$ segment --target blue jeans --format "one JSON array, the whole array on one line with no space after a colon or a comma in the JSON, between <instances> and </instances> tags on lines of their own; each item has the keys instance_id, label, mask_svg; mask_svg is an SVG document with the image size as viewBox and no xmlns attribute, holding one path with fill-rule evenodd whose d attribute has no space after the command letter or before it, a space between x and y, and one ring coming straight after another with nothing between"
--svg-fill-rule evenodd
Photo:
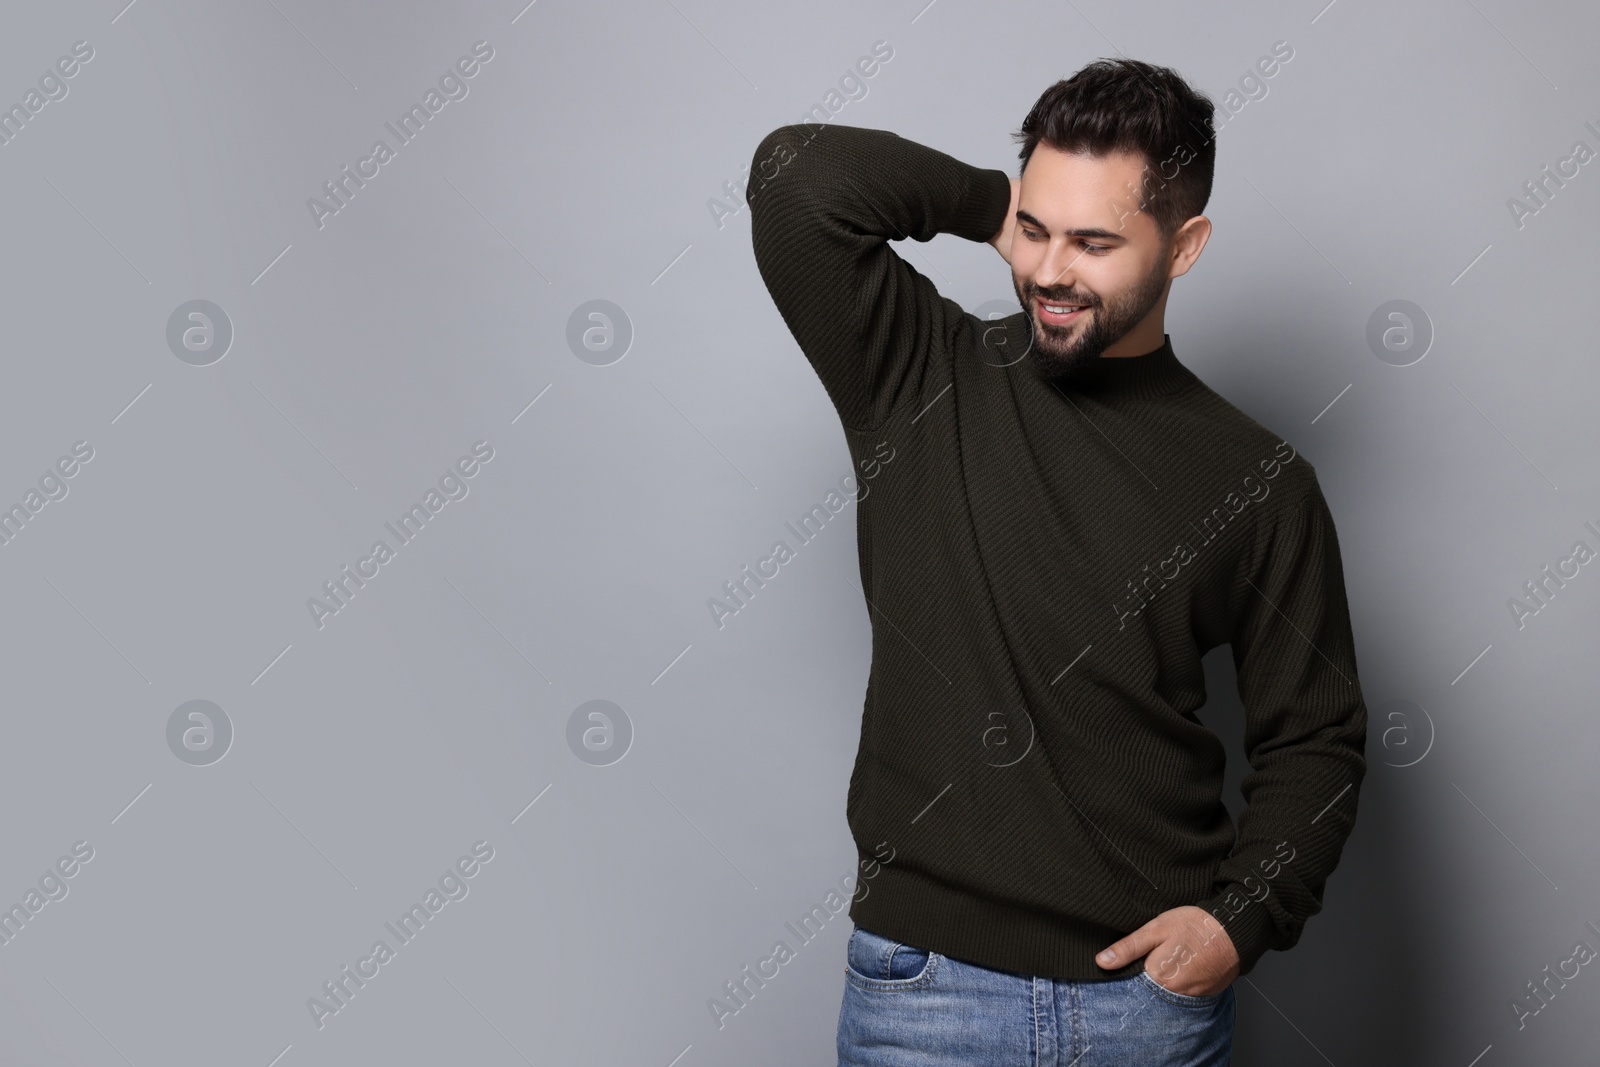
<instances>
[{"instance_id":1,"label":"blue jeans","mask_svg":"<svg viewBox=\"0 0 1600 1067\"><path fill-rule=\"evenodd\" d=\"M1234 986L1214 995L1193 997L1168 990L1143 971L1129 978L1088 981L1056 980L993 970L900 943L856 926L847 945L846 985L838 1027L837 1048L840 1067L1113 1067L1228 1067L1235 1019Z\"/></svg>"}]
</instances>

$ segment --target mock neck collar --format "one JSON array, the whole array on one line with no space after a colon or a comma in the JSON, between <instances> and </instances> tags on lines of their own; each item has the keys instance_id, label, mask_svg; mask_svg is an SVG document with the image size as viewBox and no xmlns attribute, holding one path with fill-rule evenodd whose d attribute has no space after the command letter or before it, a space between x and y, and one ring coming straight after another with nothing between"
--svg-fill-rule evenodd
<instances>
[{"instance_id":1,"label":"mock neck collar","mask_svg":"<svg viewBox=\"0 0 1600 1067\"><path fill-rule=\"evenodd\" d=\"M1164 334L1162 344L1151 352L1129 357L1101 357L1082 371L1069 377L1046 378L1038 373L1026 358L1016 364L1017 369L1060 389L1097 397L1119 397L1145 399L1168 395L1196 380L1196 376L1178 360L1172 349L1170 335ZM1005 352L1026 352L1032 340L1031 316L1023 312L1005 318Z\"/></svg>"}]
</instances>

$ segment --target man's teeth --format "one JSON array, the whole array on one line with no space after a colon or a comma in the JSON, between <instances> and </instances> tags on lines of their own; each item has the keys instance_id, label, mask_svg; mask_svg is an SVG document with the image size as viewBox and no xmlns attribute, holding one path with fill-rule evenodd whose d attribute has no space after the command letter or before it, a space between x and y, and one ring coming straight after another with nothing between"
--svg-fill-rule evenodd
<instances>
[{"instance_id":1,"label":"man's teeth","mask_svg":"<svg viewBox=\"0 0 1600 1067\"><path fill-rule=\"evenodd\" d=\"M1057 305L1045 304L1044 306L1048 311L1058 314L1064 314L1068 312L1081 309L1084 305Z\"/></svg>"}]
</instances>

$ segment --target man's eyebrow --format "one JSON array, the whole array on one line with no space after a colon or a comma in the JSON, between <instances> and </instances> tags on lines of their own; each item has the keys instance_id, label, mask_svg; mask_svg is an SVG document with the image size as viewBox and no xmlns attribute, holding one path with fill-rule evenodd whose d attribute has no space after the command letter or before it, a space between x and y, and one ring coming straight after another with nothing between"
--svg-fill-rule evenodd
<instances>
[{"instance_id":1,"label":"man's eyebrow","mask_svg":"<svg viewBox=\"0 0 1600 1067\"><path fill-rule=\"evenodd\" d=\"M1129 238L1125 234L1100 228L1078 228L1062 231L1065 235L1102 240L1125 241ZM1048 232L1048 228L1034 216L1027 212L1019 209L1016 214L1016 218L1038 229Z\"/></svg>"}]
</instances>

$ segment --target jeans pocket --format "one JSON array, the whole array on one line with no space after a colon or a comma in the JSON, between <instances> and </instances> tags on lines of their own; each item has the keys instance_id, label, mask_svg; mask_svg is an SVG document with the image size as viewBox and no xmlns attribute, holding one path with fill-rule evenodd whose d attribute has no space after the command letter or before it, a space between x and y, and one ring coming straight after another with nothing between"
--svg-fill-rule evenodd
<instances>
[{"instance_id":1,"label":"jeans pocket","mask_svg":"<svg viewBox=\"0 0 1600 1067\"><path fill-rule=\"evenodd\" d=\"M1137 977L1153 995L1161 999L1178 1006L1203 1009L1214 1007L1225 996L1226 990L1215 994L1200 996L1195 996L1179 993L1160 984L1145 970L1141 970Z\"/></svg>"},{"instance_id":2,"label":"jeans pocket","mask_svg":"<svg viewBox=\"0 0 1600 1067\"><path fill-rule=\"evenodd\" d=\"M940 954L887 938L856 925L846 945L846 974L851 983L861 988L882 991L900 991L921 988L931 983L942 959Z\"/></svg>"}]
</instances>

